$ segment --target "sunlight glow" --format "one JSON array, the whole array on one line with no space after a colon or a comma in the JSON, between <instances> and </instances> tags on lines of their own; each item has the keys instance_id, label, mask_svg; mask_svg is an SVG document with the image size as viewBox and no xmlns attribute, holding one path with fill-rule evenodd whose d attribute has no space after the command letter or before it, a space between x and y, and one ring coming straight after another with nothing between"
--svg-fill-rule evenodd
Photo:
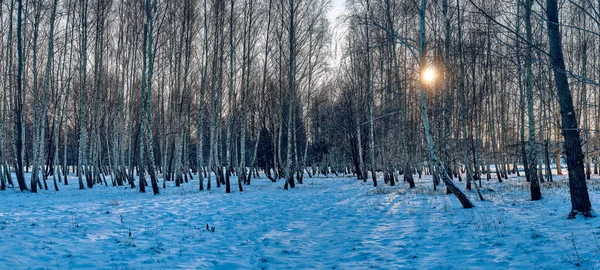
<instances>
[{"instance_id":1,"label":"sunlight glow","mask_svg":"<svg viewBox=\"0 0 600 270\"><path fill-rule=\"evenodd\" d=\"M423 71L421 75L421 79L423 83L429 84L433 83L436 78L436 72L434 68L432 67L428 67Z\"/></svg>"}]
</instances>

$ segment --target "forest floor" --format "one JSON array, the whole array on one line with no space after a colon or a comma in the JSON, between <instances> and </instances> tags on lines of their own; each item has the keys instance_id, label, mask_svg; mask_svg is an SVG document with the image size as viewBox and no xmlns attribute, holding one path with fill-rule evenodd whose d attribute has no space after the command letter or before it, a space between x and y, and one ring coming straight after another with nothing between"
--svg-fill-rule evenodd
<instances>
[{"instance_id":1,"label":"forest floor","mask_svg":"<svg viewBox=\"0 0 600 270\"><path fill-rule=\"evenodd\" d=\"M380 182L380 187L374 189L371 182L364 183L351 177L305 178L304 184L287 191L283 190L283 182L273 183L265 178L255 180L241 192L237 192L237 181L233 180L233 194L225 194L224 187L199 192L197 179L174 188L172 181L158 196L123 187L96 186L92 189L78 190L77 178L72 178L68 186L60 185L61 191L41 191L37 194L10 189L0 192L0 269L46 268L53 269L84 268L119 269L298 269L524 269L600 269L600 218L568 220L570 199L565 177L561 177L552 183L542 183L542 201L530 201L527 182L514 176L502 183L483 181L482 193L487 201L479 201L475 192L467 193L477 207L464 210L452 195L446 195L444 186L434 191L429 177L417 181L417 188L409 190L404 182L393 188ZM589 183L592 205L600 209L600 179L594 178ZM464 191L464 181L458 184Z\"/></svg>"}]
</instances>

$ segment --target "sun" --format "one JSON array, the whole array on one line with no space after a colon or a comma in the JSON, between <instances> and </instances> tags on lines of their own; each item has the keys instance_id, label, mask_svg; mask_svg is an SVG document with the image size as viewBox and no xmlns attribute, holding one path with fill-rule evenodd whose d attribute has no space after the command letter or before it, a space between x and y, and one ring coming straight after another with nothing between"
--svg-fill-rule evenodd
<instances>
[{"instance_id":1,"label":"sun","mask_svg":"<svg viewBox=\"0 0 600 270\"><path fill-rule=\"evenodd\" d=\"M429 84L433 83L436 78L436 72L434 68L430 67L428 67L422 72L421 76L422 82Z\"/></svg>"}]
</instances>

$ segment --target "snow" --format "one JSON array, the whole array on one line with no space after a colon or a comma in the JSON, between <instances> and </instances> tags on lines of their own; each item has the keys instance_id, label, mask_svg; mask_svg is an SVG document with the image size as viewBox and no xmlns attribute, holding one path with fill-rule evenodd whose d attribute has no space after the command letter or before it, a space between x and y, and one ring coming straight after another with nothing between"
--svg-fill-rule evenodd
<instances>
[{"instance_id":1,"label":"snow","mask_svg":"<svg viewBox=\"0 0 600 270\"><path fill-rule=\"evenodd\" d=\"M571 203L565 177L559 177L555 183L542 183L543 200L530 202L527 183L514 176L503 183L483 181L483 195L489 201L479 202L475 193L467 193L477 207L464 210L453 196L445 194L444 186L434 191L429 177L418 181L416 189L409 190L402 181L396 188L382 184L377 188L349 177L305 178L305 183L287 191L283 190L283 182L273 183L264 178L256 180L241 193L225 194L223 188L199 192L197 180L176 188L171 183L156 196L128 188L96 186L92 189L78 190L75 177L69 186L60 185L60 192L42 191L36 194L9 189L0 193L0 269L47 268L160 269L164 268L207 269L401 269L409 268L422 269L478 268L499 269L559 269L600 267L600 218L567 220ZM600 206L600 179L594 179L588 183L593 206ZM464 190L464 182L456 182ZM238 187L235 178L232 187Z\"/></svg>"}]
</instances>

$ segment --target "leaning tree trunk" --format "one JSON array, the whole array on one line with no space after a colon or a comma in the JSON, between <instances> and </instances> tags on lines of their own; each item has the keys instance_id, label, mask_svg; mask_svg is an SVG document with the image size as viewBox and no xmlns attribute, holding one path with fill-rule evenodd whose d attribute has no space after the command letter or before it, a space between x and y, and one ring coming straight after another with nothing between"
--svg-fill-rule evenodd
<instances>
[{"instance_id":1,"label":"leaning tree trunk","mask_svg":"<svg viewBox=\"0 0 600 270\"><path fill-rule=\"evenodd\" d=\"M561 41L561 34L559 30L559 21L557 0L547 0L548 32L549 43L551 60L554 73L562 121L562 131L564 139L567 167L568 165L569 185L571 199L572 209L569 217L575 217L579 212L585 216L591 216L592 209L587 188L583 163L583 155L577 119L574 109L571 92L569 88L569 83L567 78Z\"/></svg>"},{"instance_id":2,"label":"leaning tree trunk","mask_svg":"<svg viewBox=\"0 0 600 270\"><path fill-rule=\"evenodd\" d=\"M435 146L431 134L425 97L424 85L421 83L420 92L420 107L422 124L424 129L425 140L427 152L430 162L435 168L448 188L458 199L464 208L471 208L474 206L467 197L453 182L447 173L445 168L435 151ZM420 62L420 70L424 70L427 65L425 57L426 50L425 29L426 0L421 0L420 21L420 48L419 52Z\"/></svg>"}]
</instances>

